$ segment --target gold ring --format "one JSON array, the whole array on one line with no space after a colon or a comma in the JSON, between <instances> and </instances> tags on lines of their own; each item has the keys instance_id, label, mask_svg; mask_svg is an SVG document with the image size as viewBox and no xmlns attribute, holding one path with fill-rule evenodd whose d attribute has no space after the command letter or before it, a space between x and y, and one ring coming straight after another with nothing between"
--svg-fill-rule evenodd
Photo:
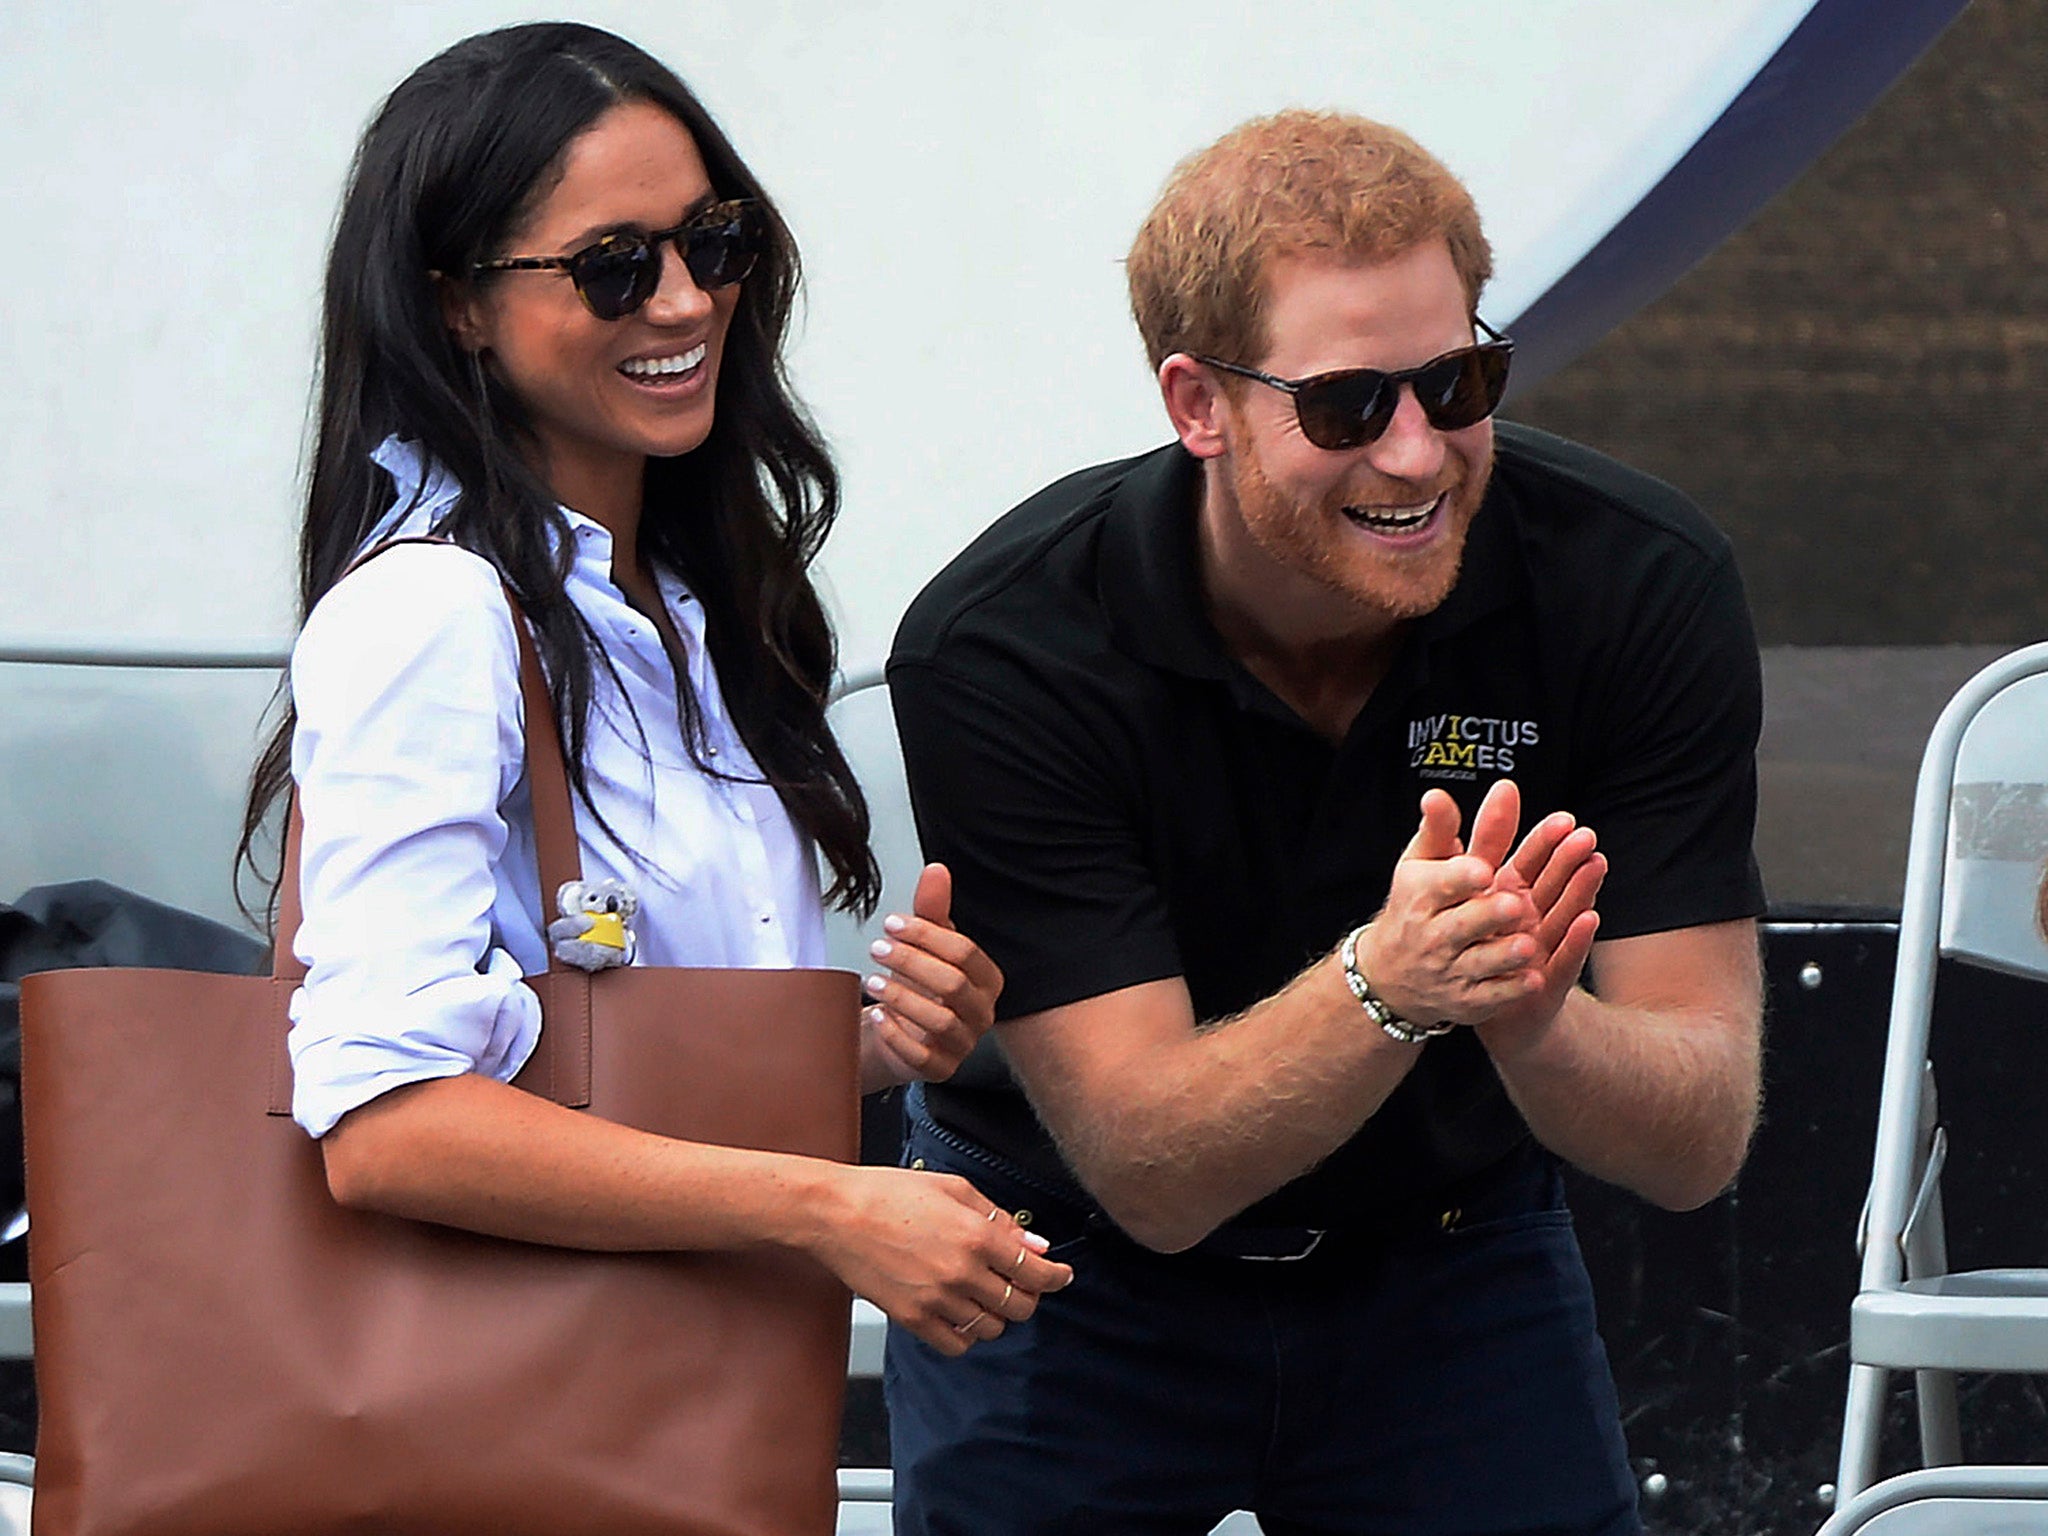
<instances>
[{"instance_id":1,"label":"gold ring","mask_svg":"<svg viewBox=\"0 0 2048 1536\"><path fill-rule=\"evenodd\" d=\"M976 1310L976 1314L964 1324L954 1326L953 1331L957 1334L964 1335L971 1331L984 1317L989 1316L986 1308Z\"/></svg>"},{"instance_id":2,"label":"gold ring","mask_svg":"<svg viewBox=\"0 0 2048 1536\"><path fill-rule=\"evenodd\" d=\"M993 1206L987 1214L985 1219L990 1222L997 1220L998 1216L1002 1214L1000 1208Z\"/></svg>"},{"instance_id":3,"label":"gold ring","mask_svg":"<svg viewBox=\"0 0 2048 1536\"><path fill-rule=\"evenodd\" d=\"M1000 1300L998 1310L1008 1305L1015 1290L1014 1282L1006 1282L1005 1292Z\"/></svg>"},{"instance_id":4,"label":"gold ring","mask_svg":"<svg viewBox=\"0 0 2048 1536\"><path fill-rule=\"evenodd\" d=\"M1030 1251L1028 1245L1020 1247L1018 1258L1013 1262L1011 1273L1013 1279L1020 1271Z\"/></svg>"}]
</instances>

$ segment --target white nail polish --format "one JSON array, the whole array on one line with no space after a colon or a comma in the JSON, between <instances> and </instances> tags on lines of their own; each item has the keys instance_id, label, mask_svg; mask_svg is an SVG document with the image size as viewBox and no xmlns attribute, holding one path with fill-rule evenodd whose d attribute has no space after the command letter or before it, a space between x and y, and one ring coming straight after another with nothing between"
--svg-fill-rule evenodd
<instances>
[{"instance_id":1,"label":"white nail polish","mask_svg":"<svg viewBox=\"0 0 2048 1536\"><path fill-rule=\"evenodd\" d=\"M907 925L906 919L899 914L891 914L884 919L883 926L886 932L893 934L900 934Z\"/></svg>"},{"instance_id":2,"label":"white nail polish","mask_svg":"<svg viewBox=\"0 0 2048 1536\"><path fill-rule=\"evenodd\" d=\"M870 944L870 954L878 960L886 960L895 947L885 939L877 939Z\"/></svg>"}]
</instances>

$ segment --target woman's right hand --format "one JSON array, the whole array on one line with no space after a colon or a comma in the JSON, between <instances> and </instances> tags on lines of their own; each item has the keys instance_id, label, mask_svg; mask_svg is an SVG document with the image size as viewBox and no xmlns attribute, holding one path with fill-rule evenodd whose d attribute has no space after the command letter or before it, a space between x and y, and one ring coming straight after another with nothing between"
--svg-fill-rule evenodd
<instances>
[{"instance_id":1,"label":"woman's right hand","mask_svg":"<svg viewBox=\"0 0 2048 1536\"><path fill-rule=\"evenodd\" d=\"M1042 1295L1062 1288L1074 1278L1070 1266L1043 1258L1047 1240L1023 1228L959 1176L883 1167L846 1167L825 1228L812 1245L813 1251L847 1286L943 1355L960 1356L974 1343L998 1338L1008 1323L1028 1320Z\"/></svg>"}]
</instances>

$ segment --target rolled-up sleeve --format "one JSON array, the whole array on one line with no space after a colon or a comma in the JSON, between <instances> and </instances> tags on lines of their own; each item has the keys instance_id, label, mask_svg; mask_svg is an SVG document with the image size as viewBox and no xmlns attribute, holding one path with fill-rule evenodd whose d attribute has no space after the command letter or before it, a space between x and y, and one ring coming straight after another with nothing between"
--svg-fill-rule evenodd
<instances>
[{"instance_id":1,"label":"rolled-up sleeve","mask_svg":"<svg viewBox=\"0 0 2048 1536\"><path fill-rule=\"evenodd\" d=\"M508 1081L532 1051L540 1025L538 1004L512 955L492 944L497 868L509 835L501 809L524 763L515 639L496 573L485 561L448 545L393 548L344 578L314 607L294 651L290 681L297 717L291 760L303 819L301 865L302 922L294 946L308 973L290 1008L295 1118L313 1137L323 1136L349 1111L398 1086L472 1071Z\"/></svg>"}]
</instances>

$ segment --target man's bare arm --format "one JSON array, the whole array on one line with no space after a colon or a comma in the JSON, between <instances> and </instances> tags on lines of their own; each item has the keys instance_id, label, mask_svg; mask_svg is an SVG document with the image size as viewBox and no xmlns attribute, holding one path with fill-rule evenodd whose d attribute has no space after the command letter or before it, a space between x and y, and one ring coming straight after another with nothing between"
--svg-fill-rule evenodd
<instances>
[{"instance_id":1,"label":"man's bare arm","mask_svg":"<svg viewBox=\"0 0 2048 1536\"><path fill-rule=\"evenodd\" d=\"M1137 1240L1168 1252L1190 1246L1231 1216L1311 1168L1357 1132L1411 1069L1421 1047L1397 1043L1371 1024L1332 954L1319 960L1277 993L1231 1019L1200 1025L1179 978L1143 983L1001 1025L1001 1037L1014 1070L1078 1176L1116 1221ZM1420 1021L1479 1019L1542 990L1537 915L1528 892L1493 888L1513 838L1519 809L1510 786L1489 797L1474 821L1470 854L1459 844L1456 807L1441 793L1426 799L1423 822L1396 870L1387 905L1362 935L1358 953L1373 983ZM1568 928L1598 882L1572 884L1566 871L1548 892L1559 929ZM1551 861L1570 829L1552 822L1532 868L1591 860L1591 839L1575 840Z\"/></svg>"},{"instance_id":2,"label":"man's bare arm","mask_svg":"<svg viewBox=\"0 0 2048 1536\"><path fill-rule=\"evenodd\" d=\"M1744 920L1602 942L1593 947L1591 965L1598 996L1572 989L1550 1017L1507 1011L1477 1028L1511 1097L1541 1142L1571 1163L1669 1209L1692 1209L1722 1192L1738 1172L1758 1113L1761 1045L1761 980L1755 924Z\"/></svg>"},{"instance_id":3,"label":"man's bare arm","mask_svg":"<svg viewBox=\"0 0 2048 1536\"><path fill-rule=\"evenodd\" d=\"M1334 963L1326 957L1273 997L1223 1023L1198 1028L1185 984L1178 977L1145 983L1015 1020L999 1030L1008 1060L1077 1176L1122 1228L1140 1242L1165 1252L1187 1248L1244 1208L1314 1165L1357 1131L1411 1068L1420 1048L1396 1044L1367 1021Z\"/></svg>"}]
</instances>

